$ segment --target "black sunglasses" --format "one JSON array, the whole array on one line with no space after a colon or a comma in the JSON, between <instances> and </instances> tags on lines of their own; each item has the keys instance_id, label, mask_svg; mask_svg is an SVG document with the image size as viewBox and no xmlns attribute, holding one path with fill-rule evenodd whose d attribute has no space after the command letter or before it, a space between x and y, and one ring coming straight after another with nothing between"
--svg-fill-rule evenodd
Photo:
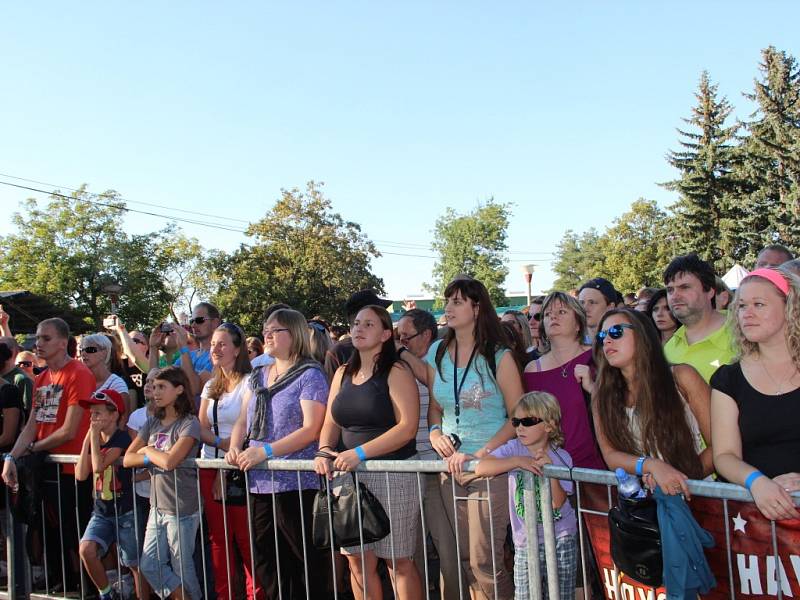
<instances>
[{"instance_id":1,"label":"black sunglasses","mask_svg":"<svg viewBox=\"0 0 800 600\"><path fill-rule=\"evenodd\" d=\"M512 418L511 423L514 428L518 427L522 425L526 427L531 427L543 422L543 419L536 417L532 417L528 417L518 418Z\"/></svg>"},{"instance_id":2,"label":"black sunglasses","mask_svg":"<svg viewBox=\"0 0 800 600\"><path fill-rule=\"evenodd\" d=\"M99 351L99 347L89 346L87 347L82 347L80 350L81 353L92 354L96 353Z\"/></svg>"},{"instance_id":3,"label":"black sunglasses","mask_svg":"<svg viewBox=\"0 0 800 600\"><path fill-rule=\"evenodd\" d=\"M202 324L206 322L209 318L210 317L205 317L201 316L199 317L194 317L190 318L189 323L190 325L197 324Z\"/></svg>"},{"instance_id":4,"label":"black sunglasses","mask_svg":"<svg viewBox=\"0 0 800 600\"><path fill-rule=\"evenodd\" d=\"M17 366L25 368L29 368L33 365L32 361L21 361L17 363Z\"/></svg>"},{"instance_id":5,"label":"black sunglasses","mask_svg":"<svg viewBox=\"0 0 800 600\"><path fill-rule=\"evenodd\" d=\"M626 323L622 323L620 324L614 325L603 331L599 331L596 335L597 340L602 343L607 336L614 340L619 339L623 337L624 329L633 329L633 325Z\"/></svg>"},{"instance_id":6,"label":"black sunglasses","mask_svg":"<svg viewBox=\"0 0 800 600\"><path fill-rule=\"evenodd\" d=\"M531 319L535 320L536 321L541 321L542 316L541 312L537 312L532 315L531 314Z\"/></svg>"}]
</instances>

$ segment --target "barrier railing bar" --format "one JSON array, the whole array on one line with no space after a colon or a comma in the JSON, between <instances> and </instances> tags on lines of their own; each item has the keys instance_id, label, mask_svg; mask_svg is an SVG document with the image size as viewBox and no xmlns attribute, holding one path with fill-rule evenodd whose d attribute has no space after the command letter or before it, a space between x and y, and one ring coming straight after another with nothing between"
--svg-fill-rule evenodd
<instances>
[{"instance_id":1,"label":"barrier railing bar","mask_svg":"<svg viewBox=\"0 0 800 600\"><path fill-rule=\"evenodd\" d=\"M301 471L296 471L297 476L299 508L301 525L302 545L304 564L304 578L306 590L306 600L310 600L310 582L308 568L308 550L306 540L306 528L304 511L302 487ZM255 577L253 574L252 579L255 593ZM253 600L257 600L254 592Z\"/></svg>"},{"instance_id":2,"label":"barrier railing bar","mask_svg":"<svg viewBox=\"0 0 800 600\"><path fill-rule=\"evenodd\" d=\"M728 499L723 499L723 512L725 524L725 529L726 551L728 572L729 584L729 588L731 596L731 600L735 600L735 592L733 572L730 529Z\"/></svg>"},{"instance_id":3,"label":"barrier railing bar","mask_svg":"<svg viewBox=\"0 0 800 600\"><path fill-rule=\"evenodd\" d=\"M461 560L460 541L458 522L458 516L457 497L455 483L455 476L451 475L450 479L451 483L452 496L453 500L453 526L455 535L456 549L456 557L458 568L459 598L463 598L463 581Z\"/></svg>"},{"instance_id":4,"label":"barrier railing bar","mask_svg":"<svg viewBox=\"0 0 800 600\"><path fill-rule=\"evenodd\" d=\"M523 474L523 499L525 519L527 551L528 579L529 593L531 600L541 600L541 573L539 559L539 544L537 527L538 517L538 508L535 501L535 486L534 475L526 470Z\"/></svg>"},{"instance_id":5,"label":"barrier railing bar","mask_svg":"<svg viewBox=\"0 0 800 600\"><path fill-rule=\"evenodd\" d=\"M553 585L560 582L557 565L555 529L553 518L552 493L550 483L550 478L540 477L541 503L541 508L546 565L548 585L548 592L549 600L559 600L560 596L560 590L558 585Z\"/></svg>"}]
</instances>

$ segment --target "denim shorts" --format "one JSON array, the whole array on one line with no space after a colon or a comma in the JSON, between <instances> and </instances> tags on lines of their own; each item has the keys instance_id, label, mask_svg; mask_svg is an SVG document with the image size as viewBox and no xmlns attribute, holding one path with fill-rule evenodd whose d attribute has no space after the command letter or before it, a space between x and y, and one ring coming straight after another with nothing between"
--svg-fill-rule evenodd
<instances>
[{"instance_id":1,"label":"denim shorts","mask_svg":"<svg viewBox=\"0 0 800 600\"><path fill-rule=\"evenodd\" d=\"M80 542L90 541L98 544L101 549L101 555L105 555L112 543L117 542L119 558L122 565L132 567L138 567L138 545L134 527L134 515L133 510L117 517L106 517L93 512Z\"/></svg>"}]
</instances>

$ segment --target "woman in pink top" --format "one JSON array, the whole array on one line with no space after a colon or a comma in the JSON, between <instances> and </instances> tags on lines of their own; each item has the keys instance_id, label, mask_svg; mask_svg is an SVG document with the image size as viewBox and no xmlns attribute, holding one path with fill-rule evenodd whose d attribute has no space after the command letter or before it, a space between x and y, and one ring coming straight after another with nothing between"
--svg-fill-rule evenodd
<instances>
[{"instance_id":1,"label":"woman in pink top","mask_svg":"<svg viewBox=\"0 0 800 600\"><path fill-rule=\"evenodd\" d=\"M526 391L547 391L558 399L562 415L561 427L565 437L564 447L573 459L575 467L606 469L599 452L589 418L588 400L592 385L590 367L592 360L591 347L583 344L586 337L586 317L584 311L574 298L562 292L553 292L546 297L541 310L540 338L547 343L547 351L538 359L528 364L523 375Z\"/></svg>"}]
</instances>

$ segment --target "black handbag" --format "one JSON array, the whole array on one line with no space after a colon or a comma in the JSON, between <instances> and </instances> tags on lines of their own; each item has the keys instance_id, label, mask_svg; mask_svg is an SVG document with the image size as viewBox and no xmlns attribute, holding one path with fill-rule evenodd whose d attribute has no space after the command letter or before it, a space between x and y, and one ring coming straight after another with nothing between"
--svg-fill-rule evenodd
<instances>
[{"instance_id":1,"label":"black handbag","mask_svg":"<svg viewBox=\"0 0 800 600\"><path fill-rule=\"evenodd\" d=\"M10 507L14 519L21 523L29 525L41 524L41 504L43 497L42 485L45 478L45 470L48 466L45 461L49 453L45 451L28 454L16 459L18 489L15 493L10 494ZM57 471L59 467L57 464L49 466Z\"/></svg>"},{"instance_id":2,"label":"black handbag","mask_svg":"<svg viewBox=\"0 0 800 600\"><path fill-rule=\"evenodd\" d=\"M633 499L626 498L619 496L617 505L608 512L611 555L617 569L629 577L647 586L658 587L663 584L663 558L660 532L657 516L657 506L653 497Z\"/></svg>"},{"instance_id":3,"label":"black handbag","mask_svg":"<svg viewBox=\"0 0 800 600\"><path fill-rule=\"evenodd\" d=\"M341 489L338 495L328 491L327 482L324 477L320 477L320 489L315 497L313 505L312 538L314 546L319 549L331 549L331 528L333 533L333 548L359 546L362 540L364 544L375 543L390 534L390 521L380 502L362 482L356 482L355 474L351 472L351 477L344 479ZM359 532L359 515L361 519L361 536Z\"/></svg>"},{"instance_id":4,"label":"black handbag","mask_svg":"<svg viewBox=\"0 0 800 600\"><path fill-rule=\"evenodd\" d=\"M246 487L246 481L244 471L238 470L224 470L222 476L224 482L225 498L225 506L245 506L247 494ZM213 410L213 427L216 436L219 436L218 419L218 399L214 399ZM215 449L215 457L219 456L218 449ZM221 503L222 499L214 501Z\"/></svg>"}]
</instances>

